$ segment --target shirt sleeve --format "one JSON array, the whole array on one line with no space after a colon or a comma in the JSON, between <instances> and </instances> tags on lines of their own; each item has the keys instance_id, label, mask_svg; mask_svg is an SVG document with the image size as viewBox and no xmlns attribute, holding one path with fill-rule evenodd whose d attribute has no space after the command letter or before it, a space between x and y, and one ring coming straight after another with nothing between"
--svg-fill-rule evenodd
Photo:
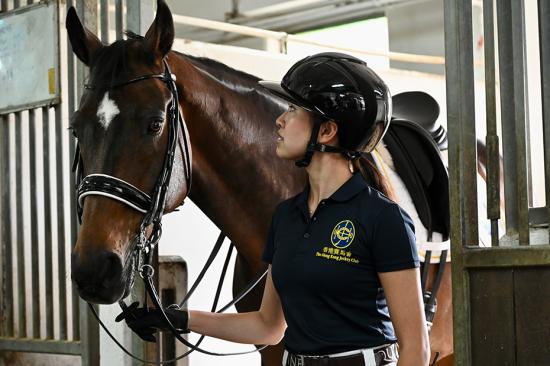
<instances>
[{"instance_id":1,"label":"shirt sleeve","mask_svg":"<svg viewBox=\"0 0 550 366\"><path fill-rule=\"evenodd\" d=\"M417 250L414 225L412 220L406 212L397 204L392 204L382 210L378 216L373 237L373 260L375 268L377 272L390 272L419 267L419 260Z\"/></svg>"}]
</instances>

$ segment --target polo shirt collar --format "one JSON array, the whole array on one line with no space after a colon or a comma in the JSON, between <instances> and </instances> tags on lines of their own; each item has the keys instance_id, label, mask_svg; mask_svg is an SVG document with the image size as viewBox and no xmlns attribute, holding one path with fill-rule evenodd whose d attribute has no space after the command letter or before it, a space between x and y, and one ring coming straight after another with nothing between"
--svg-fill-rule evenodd
<instances>
[{"instance_id":1,"label":"polo shirt collar","mask_svg":"<svg viewBox=\"0 0 550 366\"><path fill-rule=\"evenodd\" d=\"M349 200L359 193L368 187L368 185L359 172L356 172L353 176L334 192L328 199L333 201L340 202L344 202ZM303 209L307 215L307 201L309 193L310 188L308 184L304 190L297 196L295 201L295 205Z\"/></svg>"},{"instance_id":2,"label":"polo shirt collar","mask_svg":"<svg viewBox=\"0 0 550 366\"><path fill-rule=\"evenodd\" d=\"M359 172L357 172L337 190L328 198L334 201L340 202L344 202L349 200L362 191L368 187L368 185Z\"/></svg>"}]
</instances>

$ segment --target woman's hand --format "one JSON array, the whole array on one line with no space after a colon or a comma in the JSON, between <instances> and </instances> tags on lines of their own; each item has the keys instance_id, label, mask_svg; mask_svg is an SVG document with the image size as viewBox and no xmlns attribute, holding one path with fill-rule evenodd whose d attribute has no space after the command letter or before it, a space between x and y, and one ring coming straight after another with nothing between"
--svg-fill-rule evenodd
<instances>
[{"instance_id":1,"label":"woman's hand","mask_svg":"<svg viewBox=\"0 0 550 366\"><path fill-rule=\"evenodd\" d=\"M160 310L143 307L139 308L139 303L135 302L129 306L120 314L116 317L115 321L118 322L125 320L128 326L142 339L149 342L156 342L154 334L157 330L162 331L167 331L171 330L164 318ZM163 310L172 324L180 333L185 333L189 332L188 327L188 322L189 316L187 310L179 310L168 308Z\"/></svg>"}]
</instances>

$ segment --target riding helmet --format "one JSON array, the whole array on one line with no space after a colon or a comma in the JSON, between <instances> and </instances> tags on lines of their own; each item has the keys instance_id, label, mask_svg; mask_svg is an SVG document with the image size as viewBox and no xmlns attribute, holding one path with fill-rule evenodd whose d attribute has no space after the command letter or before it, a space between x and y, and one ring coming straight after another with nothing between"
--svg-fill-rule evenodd
<instances>
[{"instance_id":1,"label":"riding helmet","mask_svg":"<svg viewBox=\"0 0 550 366\"><path fill-rule=\"evenodd\" d=\"M291 67L280 82L260 81L260 83L274 94L321 117L313 120L318 121L314 126L306 155L297 165L307 167L314 151L333 152L340 152L350 159L360 157L363 152L371 152L382 138L390 123L392 106L390 93L385 83L364 61L352 56L340 53L327 52L313 55L299 61ZM337 123L340 147L322 145L317 143L317 136L321 122L332 119Z\"/></svg>"}]
</instances>

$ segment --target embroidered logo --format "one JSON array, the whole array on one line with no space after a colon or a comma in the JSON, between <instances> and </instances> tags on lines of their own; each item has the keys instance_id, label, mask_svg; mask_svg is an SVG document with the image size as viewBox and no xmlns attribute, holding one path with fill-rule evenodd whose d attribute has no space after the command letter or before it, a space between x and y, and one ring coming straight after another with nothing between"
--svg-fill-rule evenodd
<instances>
[{"instance_id":1,"label":"embroidered logo","mask_svg":"<svg viewBox=\"0 0 550 366\"><path fill-rule=\"evenodd\" d=\"M355 237L355 229L352 221L348 220L343 220L336 225L333 230L331 236L331 242L333 246L340 249L347 248L353 241Z\"/></svg>"}]
</instances>

